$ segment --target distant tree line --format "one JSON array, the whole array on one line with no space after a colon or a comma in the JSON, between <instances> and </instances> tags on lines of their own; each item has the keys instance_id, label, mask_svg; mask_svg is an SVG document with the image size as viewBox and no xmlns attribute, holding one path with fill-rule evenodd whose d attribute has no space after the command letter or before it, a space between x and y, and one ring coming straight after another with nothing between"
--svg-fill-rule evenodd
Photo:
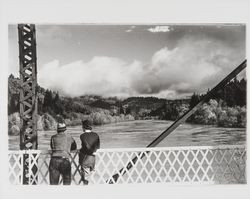
<instances>
[{"instance_id":1,"label":"distant tree line","mask_svg":"<svg viewBox=\"0 0 250 199\"><path fill-rule=\"evenodd\" d=\"M211 99L203 104L195 113L188 118L187 122L199 124L210 124L227 127L246 127L246 81L244 78L239 81L236 77L234 80L230 81L225 87L214 94ZM195 106L202 98L206 94L199 94L193 93L189 102L190 103L185 102L179 103L175 101L165 103L163 106L156 109L150 112L150 115L154 116L158 116L159 119L168 120L175 120L178 118L191 108Z\"/></svg>"},{"instance_id":2,"label":"distant tree line","mask_svg":"<svg viewBox=\"0 0 250 199\"><path fill-rule=\"evenodd\" d=\"M232 107L236 106L240 106L241 107L246 105L246 81L243 77L240 81L236 78L233 78L235 79L231 81L222 89L221 89L213 95L211 99L215 99L217 101L221 101L222 99L223 105L224 106ZM191 97L190 102L190 107L192 107L196 105L201 99L204 95L202 95L194 93Z\"/></svg>"},{"instance_id":3,"label":"distant tree line","mask_svg":"<svg viewBox=\"0 0 250 199\"><path fill-rule=\"evenodd\" d=\"M92 123L96 125L133 120L134 120L134 117L125 112L123 107L120 101L116 98L109 98L105 99L99 96L84 96L72 98L70 97L60 96L58 92L56 92L37 86L38 104L38 121L37 125L39 130L45 130L54 129L56 126L56 120L59 115L63 117L68 125L80 125L82 119L89 119ZM17 135L19 132L21 127L19 109L20 111L20 101L19 97L20 93L20 80L12 75L10 75L8 81L8 104L9 126L9 134Z\"/></svg>"},{"instance_id":4,"label":"distant tree line","mask_svg":"<svg viewBox=\"0 0 250 199\"><path fill-rule=\"evenodd\" d=\"M174 120L181 116L183 114L191 107L195 106L201 99L205 95L195 93L188 99L170 100L154 97L132 97L122 100L115 97L109 98L104 98L100 96L88 95L73 98L69 97L61 96L56 92L37 86L38 100L38 114L43 117L39 119L43 121L45 129L49 129L50 123L54 124L53 119L58 115L62 115L66 120L69 125L79 125L82 118L89 118L95 124L103 124L128 120L139 119L151 119ZM246 81L244 78L239 81L236 77L222 89L213 95L211 99L203 104L187 121L192 123L207 124L212 124L220 126L241 127L245 127L246 123ZM12 75L9 76L8 93L8 111L9 115L13 114L19 111L19 102L20 80ZM17 116L18 117L16 113L15 117L10 120L14 121Z\"/></svg>"}]
</instances>

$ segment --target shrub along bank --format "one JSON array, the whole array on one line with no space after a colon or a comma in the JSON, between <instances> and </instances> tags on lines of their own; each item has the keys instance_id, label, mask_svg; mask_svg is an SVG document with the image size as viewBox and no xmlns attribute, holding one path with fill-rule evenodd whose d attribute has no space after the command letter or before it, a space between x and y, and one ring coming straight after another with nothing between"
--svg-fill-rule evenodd
<instances>
[{"instance_id":1,"label":"shrub along bank","mask_svg":"<svg viewBox=\"0 0 250 199\"><path fill-rule=\"evenodd\" d=\"M216 100L212 99L207 103L205 103L200 107L198 109L188 120L188 122L199 124L207 124L216 125L222 127L246 127L246 106L240 107L241 106L237 106L231 107L225 106L224 107L222 102L218 103Z\"/></svg>"},{"instance_id":2,"label":"shrub along bank","mask_svg":"<svg viewBox=\"0 0 250 199\"><path fill-rule=\"evenodd\" d=\"M65 119L65 121L66 125L71 126L81 125L81 120L85 119L89 119L92 123L94 125L100 125L118 122L129 121L135 120L134 119L134 117L130 115L126 115L122 114L118 116L113 116L109 114L109 111L101 111L99 112L91 113L90 115L86 115L78 113L76 113L72 114L72 117ZM38 130L55 130L56 128L57 122L55 118L49 114L46 113L42 115L38 115L37 126ZM14 112L16 113L10 114L8 120L9 120L8 129L8 134L11 135L19 135L21 127L20 113Z\"/></svg>"}]
</instances>

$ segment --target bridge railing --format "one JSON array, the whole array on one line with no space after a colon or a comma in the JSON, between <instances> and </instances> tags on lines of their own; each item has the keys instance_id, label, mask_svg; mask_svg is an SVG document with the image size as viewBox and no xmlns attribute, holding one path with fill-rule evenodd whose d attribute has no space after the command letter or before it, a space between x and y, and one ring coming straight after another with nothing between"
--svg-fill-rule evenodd
<instances>
[{"instance_id":1,"label":"bridge railing","mask_svg":"<svg viewBox=\"0 0 250 199\"><path fill-rule=\"evenodd\" d=\"M131 183L155 183L160 182L164 183L185 184L195 183L230 184L246 183L246 177L245 173L246 167L246 151L245 146L218 146L214 147L208 146L192 146L188 147L174 147L152 148L117 149L100 149L96 154L96 165L95 170L90 177L89 184L105 184L111 181L114 174L119 173L120 169L125 167L133 158L137 156L138 160L129 171L127 171L124 175L120 174L117 181L112 183L124 184ZM29 180L29 184L49 184L49 171L50 151L30 150L25 151L9 151L9 179L12 184L22 184L23 176L23 155L27 156L26 160L29 164L29 170L27 176ZM78 150L70 154L70 158L72 169L72 184L80 184L80 168L78 162ZM144 154L143 158L140 158Z\"/></svg>"}]
</instances>

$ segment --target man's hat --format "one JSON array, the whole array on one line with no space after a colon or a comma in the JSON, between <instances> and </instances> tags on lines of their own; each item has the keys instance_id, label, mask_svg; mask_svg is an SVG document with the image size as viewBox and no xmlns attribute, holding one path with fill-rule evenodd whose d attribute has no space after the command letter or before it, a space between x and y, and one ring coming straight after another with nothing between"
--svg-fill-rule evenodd
<instances>
[{"instance_id":1,"label":"man's hat","mask_svg":"<svg viewBox=\"0 0 250 199\"><path fill-rule=\"evenodd\" d=\"M82 119L82 127L85 129L92 130L91 123L89 120L85 120L83 121Z\"/></svg>"},{"instance_id":2,"label":"man's hat","mask_svg":"<svg viewBox=\"0 0 250 199\"><path fill-rule=\"evenodd\" d=\"M57 126L57 130L58 132L62 132L66 130L66 124L64 123L58 123Z\"/></svg>"}]
</instances>

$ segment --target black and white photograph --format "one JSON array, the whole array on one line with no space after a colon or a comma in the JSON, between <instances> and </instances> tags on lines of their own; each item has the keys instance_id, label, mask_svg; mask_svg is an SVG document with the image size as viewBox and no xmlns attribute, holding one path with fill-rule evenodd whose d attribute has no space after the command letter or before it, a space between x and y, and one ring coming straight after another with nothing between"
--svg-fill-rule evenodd
<instances>
[{"instance_id":1,"label":"black and white photograph","mask_svg":"<svg viewBox=\"0 0 250 199\"><path fill-rule=\"evenodd\" d=\"M141 24L120 25L90 24L61 25L25 24L9 24L8 121L10 182L15 184L82 185L143 183L198 184L246 184L246 72L246 26L242 24L157 24L153 25Z\"/></svg>"},{"instance_id":2,"label":"black and white photograph","mask_svg":"<svg viewBox=\"0 0 250 199\"><path fill-rule=\"evenodd\" d=\"M212 0L208 1L190 0L186 1L172 0L125 1L113 0L73 0L69 1L53 0L34 1L30 0L0 0L0 111L0 158L0 199L25 198L42 199L46 198L133 199L155 199L159 198L182 199L222 199L249 199L249 146L248 131L249 71L247 65L249 50L250 1L246 0Z\"/></svg>"}]
</instances>

